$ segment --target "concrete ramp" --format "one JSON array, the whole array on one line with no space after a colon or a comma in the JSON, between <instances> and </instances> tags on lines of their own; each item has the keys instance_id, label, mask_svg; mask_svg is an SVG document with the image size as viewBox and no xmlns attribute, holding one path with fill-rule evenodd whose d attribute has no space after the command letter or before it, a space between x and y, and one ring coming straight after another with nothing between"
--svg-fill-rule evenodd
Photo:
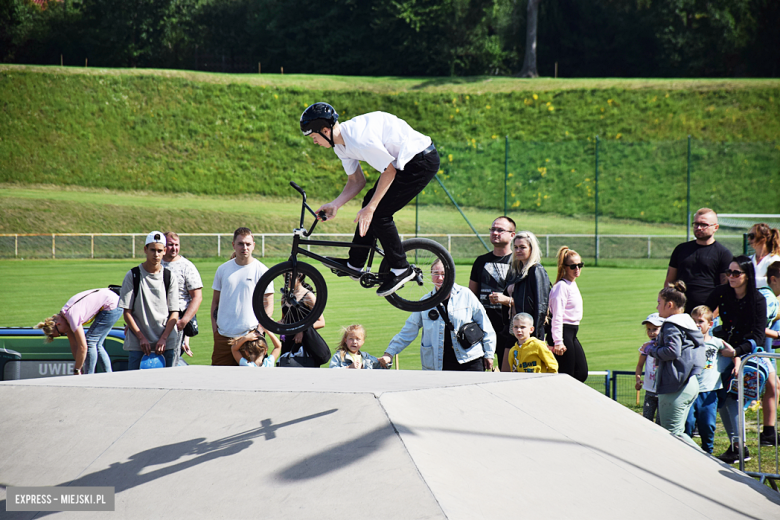
<instances>
[{"instance_id":1,"label":"concrete ramp","mask_svg":"<svg viewBox=\"0 0 780 520\"><path fill-rule=\"evenodd\" d=\"M242 367L194 367L17 381L0 383L0 483L4 486L113 486L117 494L114 512L5 512L5 489L0 489L0 518L142 518L387 519L614 518L759 519L780 518L780 494L670 436L666 431L567 376L292 369L252 370Z\"/></svg>"}]
</instances>

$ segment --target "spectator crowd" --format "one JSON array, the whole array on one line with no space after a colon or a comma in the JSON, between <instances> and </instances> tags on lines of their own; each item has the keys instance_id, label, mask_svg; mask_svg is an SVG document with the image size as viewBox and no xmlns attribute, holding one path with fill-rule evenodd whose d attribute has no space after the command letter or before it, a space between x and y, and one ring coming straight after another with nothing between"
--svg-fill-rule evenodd
<instances>
[{"instance_id":1,"label":"spectator crowd","mask_svg":"<svg viewBox=\"0 0 780 520\"><path fill-rule=\"evenodd\" d=\"M531 231L517 231L513 219L500 215L489 229L493 250L475 259L466 288L455 283L442 303L426 311L412 313L378 358L362 350L370 331L358 324L342 324L342 339L333 353L318 331L326 325L324 316L299 334L278 337L260 326L253 310L255 287L268 268L252 255L255 245L252 231L242 226L233 232L233 258L218 267L212 284L213 296L209 316L213 330L212 365L262 367L318 367L327 363L331 368L387 369L395 357L419 337L422 370L564 373L584 383L589 375L586 351L576 335L586 307L576 282L585 268L580 254L565 246L558 251L554 282L542 265L539 242ZM694 240L678 245L672 254L656 310L641 321L649 340L639 348L635 388L646 390L642 414L691 444L698 434L703 450L712 453L717 413L733 443L719 458L730 463L751 455L738 441L735 377L746 355L780 347L780 321L778 315L780 288L780 231L758 223L751 228L747 238L756 254L736 257L714 238L719 227L716 212L704 207L693 216ZM84 291L72 296L57 314L38 324L49 341L58 336L67 336L74 358L76 375L111 371L111 361L102 344L111 329L122 316L126 325L124 349L128 354L128 370L140 369L153 357L166 367L179 366L182 355L192 355L189 339L199 333L197 314L203 301L203 282L196 266L182 255L178 234L153 231L145 237L145 261L127 272L121 285ZM753 363L769 374L760 399L764 410L760 444L776 445L777 376L775 363L762 358ZM317 298L303 276L294 282L295 299L312 309ZM265 288L262 304L270 317L277 302L272 284ZM444 281L444 266L434 262L430 275L437 292ZM474 323L482 334L467 341L456 332Z\"/></svg>"}]
</instances>

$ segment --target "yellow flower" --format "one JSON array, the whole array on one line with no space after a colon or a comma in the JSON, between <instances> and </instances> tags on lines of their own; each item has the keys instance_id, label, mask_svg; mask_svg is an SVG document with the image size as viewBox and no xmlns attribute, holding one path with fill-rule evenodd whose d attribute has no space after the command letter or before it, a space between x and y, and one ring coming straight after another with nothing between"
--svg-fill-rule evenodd
<instances>
[{"instance_id":1,"label":"yellow flower","mask_svg":"<svg viewBox=\"0 0 780 520\"><path fill-rule=\"evenodd\" d=\"M276 94L273 95L274 99L278 99L278 95Z\"/></svg>"},{"instance_id":2,"label":"yellow flower","mask_svg":"<svg viewBox=\"0 0 780 520\"><path fill-rule=\"evenodd\" d=\"M554 108L553 106L549 106L548 109L548 110L552 112L553 110L554 112Z\"/></svg>"},{"instance_id":3,"label":"yellow flower","mask_svg":"<svg viewBox=\"0 0 780 520\"><path fill-rule=\"evenodd\" d=\"M492 139L496 139L497 138L497 134L496 136L495 134L491 136Z\"/></svg>"},{"instance_id":4,"label":"yellow flower","mask_svg":"<svg viewBox=\"0 0 780 520\"><path fill-rule=\"evenodd\" d=\"M516 201L512 204L512 208L519 207L520 203L520 201L518 200Z\"/></svg>"},{"instance_id":5,"label":"yellow flower","mask_svg":"<svg viewBox=\"0 0 780 520\"><path fill-rule=\"evenodd\" d=\"M452 154L448 154L448 160L449 162L453 162L453 156Z\"/></svg>"},{"instance_id":6,"label":"yellow flower","mask_svg":"<svg viewBox=\"0 0 780 520\"><path fill-rule=\"evenodd\" d=\"M456 113L459 113L459 108L456 108Z\"/></svg>"},{"instance_id":7,"label":"yellow flower","mask_svg":"<svg viewBox=\"0 0 780 520\"><path fill-rule=\"evenodd\" d=\"M621 133L617 133L615 137L616 139L620 139L622 135Z\"/></svg>"},{"instance_id":8,"label":"yellow flower","mask_svg":"<svg viewBox=\"0 0 780 520\"><path fill-rule=\"evenodd\" d=\"M467 94L465 97L466 100L469 100L470 98Z\"/></svg>"},{"instance_id":9,"label":"yellow flower","mask_svg":"<svg viewBox=\"0 0 780 520\"><path fill-rule=\"evenodd\" d=\"M538 100L538 96L537 94L533 94L533 98L534 100Z\"/></svg>"},{"instance_id":10,"label":"yellow flower","mask_svg":"<svg viewBox=\"0 0 780 520\"><path fill-rule=\"evenodd\" d=\"M490 105L486 105L486 109L489 109L487 110L491 109L491 106Z\"/></svg>"}]
</instances>

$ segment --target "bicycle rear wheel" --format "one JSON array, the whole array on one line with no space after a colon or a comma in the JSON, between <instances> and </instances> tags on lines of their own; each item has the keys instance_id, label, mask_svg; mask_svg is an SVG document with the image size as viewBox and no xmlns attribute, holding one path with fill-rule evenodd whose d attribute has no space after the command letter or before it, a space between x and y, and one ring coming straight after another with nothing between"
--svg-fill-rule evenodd
<instances>
[{"instance_id":1,"label":"bicycle rear wheel","mask_svg":"<svg viewBox=\"0 0 780 520\"><path fill-rule=\"evenodd\" d=\"M261 326L277 334L294 334L310 327L317 320L324 310L327 300L327 289L325 280L316 268L309 264L298 262L294 267L292 262L288 261L274 266L261 276L256 286L253 296L253 310ZM265 293L270 284L273 284L274 294L274 306L272 314L268 315L263 304ZM299 289L296 296L295 284L294 279L304 276L303 289ZM310 302L315 299L313 306L306 305Z\"/></svg>"},{"instance_id":2,"label":"bicycle rear wheel","mask_svg":"<svg viewBox=\"0 0 780 520\"><path fill-rule=\"evenodd\" d=\"M455 267L453 259L447 250L441 245L433 240L422 238L415 238L401 242L408 261L413 267L417 274L416 278L408 282L393 294L385 297L391 304L400 309L409 312L420 312L431 308L442 302L449 295L455 280ZM445 277L440 290L436 291L431 276L431 269L436 262L441 262L445 272ZM386 259L380 264L379 275L387 275L390 270L390 266Z\"/></svg>"}]
</instances>

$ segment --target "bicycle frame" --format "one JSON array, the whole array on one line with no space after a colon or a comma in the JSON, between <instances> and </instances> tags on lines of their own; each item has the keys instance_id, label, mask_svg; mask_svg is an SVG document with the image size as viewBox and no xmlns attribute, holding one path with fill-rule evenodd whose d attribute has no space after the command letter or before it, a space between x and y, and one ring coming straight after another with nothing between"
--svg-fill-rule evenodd
<instances>
[{"instance_id":1,"label":"bicycle frame","mask_svg":"<svg viewBox=\"0 0 780 520\"><path fill-rule=\"evenodd\" d=\"M300 255L311 258L320 262L328 268L335 269L344 272L344 266L332 260L331 258L314 253L300 246L320 246L350 248L356 247L369 249L369 255L366 266L366 271L370 273L375 253L384 256L383 251L377 245L376 238L371 245L363 245L350 242L329 241L321 240L309 240L305 238L311 236L320 219L325 220L322 215L318 216L314 211L307 203L307 197L305 191L294 182L290 181L290 185L300 193L302 197L302 206L299 227L293 230L293 241L291 253L288 261L292 262L294 267L297 265L297 256ZM308 231L304 225L305 218L307 209L315 219Z\"/></svg>"}]
</instances>

